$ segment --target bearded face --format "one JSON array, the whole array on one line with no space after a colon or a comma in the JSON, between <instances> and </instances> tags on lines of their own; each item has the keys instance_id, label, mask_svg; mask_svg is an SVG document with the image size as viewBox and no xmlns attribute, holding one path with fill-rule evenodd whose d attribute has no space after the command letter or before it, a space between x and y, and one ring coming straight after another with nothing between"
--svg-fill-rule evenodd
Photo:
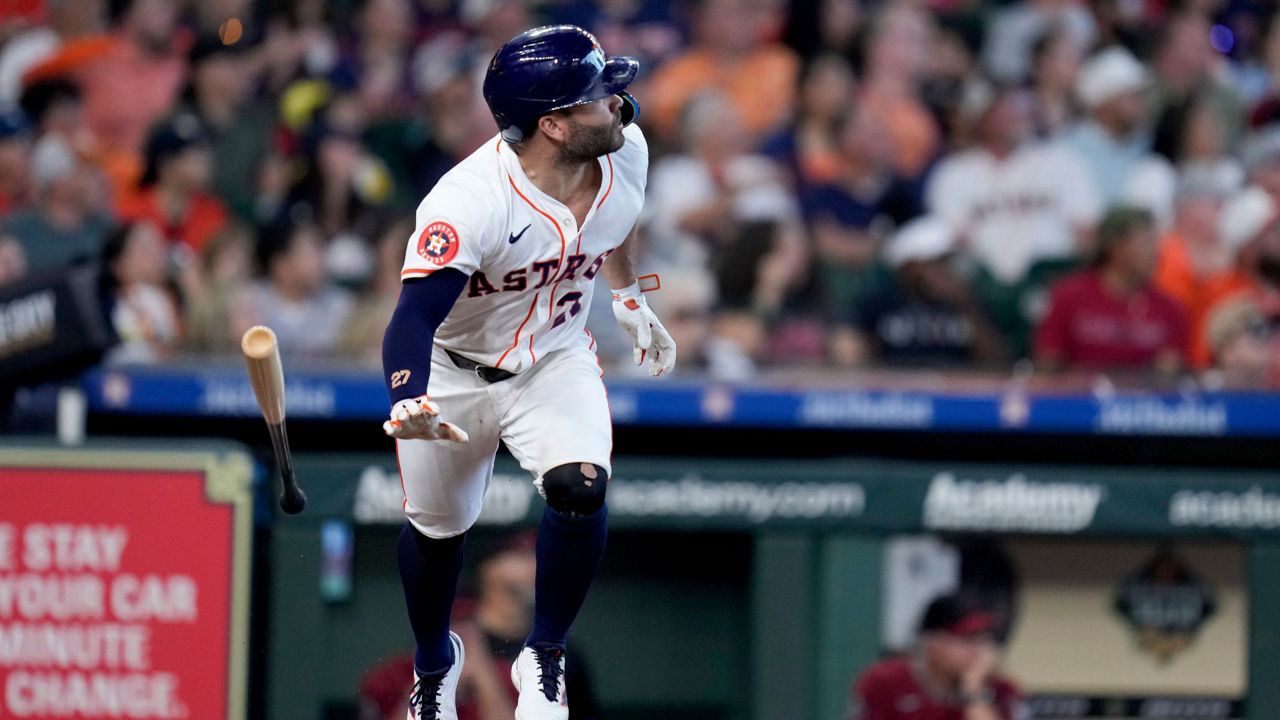
<instances>
[{"instance_id":1,"label":"bearded face","mask_svg":"<svg viewBox=\"0 0 1280 720\"><path fill-rule=\"evenodd\" d=\"M620 149L625 144L620 120L616 120L607 125L590 125L569 119L568 123L569 131L566 141L560 150L560 161L564 164L587 162Z\"/></svg>"}]
</instances>

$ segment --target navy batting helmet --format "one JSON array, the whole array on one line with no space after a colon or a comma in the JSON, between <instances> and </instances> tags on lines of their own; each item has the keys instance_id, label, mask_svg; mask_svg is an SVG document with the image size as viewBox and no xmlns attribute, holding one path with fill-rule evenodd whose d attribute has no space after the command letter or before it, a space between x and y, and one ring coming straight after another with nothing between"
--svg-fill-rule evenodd
<instances>
[{"instance_id":1,"label":"navy batting helmet","mask_svg":"<svg viewBox=\"0 0 1280 720\"><path fill-rule=\"evenodd\" d=\"M625 90L635 77L640 63L633 57L606 57L596 38L584 29L570 25L536 27L518 35L500 48L489 64L483 86L483 95L498 125L503 139L510 143L517 143L529 133L542 115L615 95L623 98L622 119L624 125L632 123L638 114L638 103Z\"/></svg>"}]
</instances>

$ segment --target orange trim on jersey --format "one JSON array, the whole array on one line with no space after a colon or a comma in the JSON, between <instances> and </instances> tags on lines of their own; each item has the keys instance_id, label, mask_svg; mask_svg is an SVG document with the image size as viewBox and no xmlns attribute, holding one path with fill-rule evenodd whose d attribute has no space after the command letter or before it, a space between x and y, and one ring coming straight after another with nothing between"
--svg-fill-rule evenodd
<instances>
[{"instance_id":1,"label":"orange trim on jersey","mask_svg":"<svg viewBox=\"0 0 1280 720\"><path fill-rule=\"evenodd\" d=\"M409 275L421 274L422 275L429 275L435 272L435 270L427 269L407 269L401 271L401 277L403 278Z\"/></svg>"},{"instance_id":2,"label":"orange trim on jersey","mask_svg":"<svg viewBox=\"0 0 1280 720\"><path fill-rule=\"evenodd\" d=\"M563 261L566 248L566 242L563 230L555 219L551 215L540 208L519 190L512 176L508 172L508 177L509 183L514 191L533 209L547 219L556 229L561 241L561 251L559 261L559 266L563 267Z\"/></svg>"},{"instance_id":3,"label":"orange trim on jersey","mask_svg":"<svg viewBox=\"0 0 1280 720\"><path fill-rule=\"evenodd\" d=\"M590 338L590 342L588 348L589 350L593 350L596 344L596 340L592 334L589 330L584 328L584 333Z\"/></svg>"},{"instance_id":4,"label":"orange trim on jersey","mask_svg":"<svg viewBox=\"0 0 1280 720\"><path fill-rule=\"evenodd\" d=\"M536 356L533 350L533 345L535 333L531 333L529 340L529 353L531 357L531 361L536 364L537 360Z\"/></svg>"},{"instance_id":5,"label":"orange trim on jersey","mask_svg":"<svg viewBox=\"0 0 1280 720\"><path fill-rule=\"evenodd\" d=\"M556 272L562 272L564 265L564 258L566 250L566 242L563 230L559 224L551 215L540 208L536 205L518 189L511 174L507 173L509 182L512 188L529 206L548 220L556 229L561 241L561 249ZM554 313L555 303L555 293L560 281L556 281L552 286L549 309ZM581 234L580 228L579 239Z\"/></svg>"},{"instance_id":6,"label":"orange trim on jersey","mask_svg":"<svg viewBox=\"0 0 1280 720\"><path fill-rule=\"evenodd\" d=\"M613 185L614 177L614 169L610 155L605 155L606 159L608 162L610 173L608 185L604 194L596 205L596 209L599 209L610 194Z\"/></svg>"},{"instance_id":7,"label":"orange trim on jersey","mask_svg":"<svg viewBox=\"0 0 1280 720\"><path fill-rule=\"evenodd\" d=\"M502 363L510 352L518 347L519 339L521 332L531 317L535 309L541 293L536 293L524 320L517 329L513 343L500 357L494 367L501 368Z\"/></svg>"}]
</instances>

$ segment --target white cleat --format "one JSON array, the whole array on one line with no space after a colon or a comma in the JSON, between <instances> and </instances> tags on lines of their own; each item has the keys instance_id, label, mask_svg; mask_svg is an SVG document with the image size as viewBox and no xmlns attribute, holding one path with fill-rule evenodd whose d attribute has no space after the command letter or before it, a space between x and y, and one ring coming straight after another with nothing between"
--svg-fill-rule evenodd
<instances>
[{"instance_id":1,"label":"white cleat","mask_svg":"<svg viewBox=\"0 0 1280 720\"><path fill-rule=\"evenodd\" d=\"M563 647L551 646L541 646L536 650L532 647L524 647L512 667L512 681L519 693L518 702L515 711L515 720L568 720L569 712L564 675L565 661Z\"/></svg>"},{"instance_id":2,"label":"white cleat","mask_svg":"<svg viewBox=\"0 0 1280 720\"><path fill-rule=\"evenodd\" d=\"M464 648L461 639L456 633L450 632L450 641L454 656L454 661L447 671L427 676L418 675L415 670L414 683L408 709L408 720L458 720L456 705L456 692L465 657Z\"/></svg>"}]
</instances>

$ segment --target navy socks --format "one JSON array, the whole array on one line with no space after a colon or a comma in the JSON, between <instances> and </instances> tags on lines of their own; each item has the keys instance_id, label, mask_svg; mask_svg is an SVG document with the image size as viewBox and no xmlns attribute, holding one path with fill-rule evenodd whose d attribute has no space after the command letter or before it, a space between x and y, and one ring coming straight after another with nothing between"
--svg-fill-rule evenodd
<instances>
[{"instance_id":1,"label":"navy socks","mask_svg":"<svg viewBox=\"0 0 1280 720\"><path fill-rule=\"evenodd\" d=\"M420 674L432 673L449 667L454 660L448 633L452 606L455 598L459 575L462 567L464 534L444 539L430 539L417 530L406 521L397 545L398 562L410 621L416 641L415 667Z\"/></svg>"},{"instance_id":2,"label":"navy socks","mask_svg":"<svg viewBox=\"0 0 1280 720\"><path fill-rule=\"evenodd\" d=\"M607 530L607 504L591 515L568 515L546 506L539 529L536 550L537 565L534 624L525 645L545 644L563 645L568 631L582 605L604 553Z\"/></svg>"}]
</instances>

